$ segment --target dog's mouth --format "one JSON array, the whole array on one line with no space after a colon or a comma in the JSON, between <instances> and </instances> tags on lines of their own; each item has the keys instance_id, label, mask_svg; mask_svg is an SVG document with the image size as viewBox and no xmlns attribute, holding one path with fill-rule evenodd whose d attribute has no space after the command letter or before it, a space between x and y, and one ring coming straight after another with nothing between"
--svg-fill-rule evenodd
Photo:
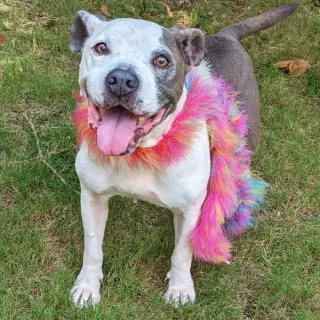
<instances>
[{"instance_id":1,"label":"dog's mouth","mask_svg":"<svg viewBox=\"0 0 320 320\"><path fill-rule=\"evenodd\" d=\"M102 153L109 156L119 156L128 154L134 151L138 144L141 138L148 134L155 126L162 122L165 117L166 111L168 108L165 106L160 109L157 113L151 116L141 115L137 115L127 110L123 106L118 105L108 109L99 108L90 101L88 106L89 116L88 118L89 124L92 128L97 130L97 146Z\"/></svg>"}]
</instances>

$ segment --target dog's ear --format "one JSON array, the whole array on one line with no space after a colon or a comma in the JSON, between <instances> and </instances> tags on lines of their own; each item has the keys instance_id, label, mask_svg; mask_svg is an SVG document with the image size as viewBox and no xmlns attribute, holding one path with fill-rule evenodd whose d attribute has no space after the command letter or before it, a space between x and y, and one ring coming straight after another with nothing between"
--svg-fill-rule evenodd
<instances>
[{"instance_id":1,"label":"dog's ear","mask_svg":"<svg viewBox=\"0 0 320 320\"><path fill-rule=\"evenodd\" d=\"M198 29L194 28L185 28L175 27L173 30L174 33L183 55L186 62L189 66L196 66L200 64L204 57L205 49L205 37L202 31Z\"/></svg>"},{"instance_id":2,"label":"dog's ear","mask_svg":"<svg viewBox=\"0 0 320 320\"><path fill-rule=\"evenodd\" d=\"M173 25L170 29L169 27L169 30L174 33L177 32L181 31L182 30L186 29L186 27L183 27L185 26L178 24Z\"/></svg>"},{"instance_id":3,"label":"dog's ear","mask_svg":"<svg viewBox=\"0 0 320 320\"><path fill-rule=\"evenodd\" d=\"M95 29L99 27L104 22L108 20L104 16L100 15L91 14L83 10L77 12L76 18L71 28L70 41L70 47L72 51L77 52L81 52L83 46L86 39L91 36Z\"/></svg>"}]
</instances>

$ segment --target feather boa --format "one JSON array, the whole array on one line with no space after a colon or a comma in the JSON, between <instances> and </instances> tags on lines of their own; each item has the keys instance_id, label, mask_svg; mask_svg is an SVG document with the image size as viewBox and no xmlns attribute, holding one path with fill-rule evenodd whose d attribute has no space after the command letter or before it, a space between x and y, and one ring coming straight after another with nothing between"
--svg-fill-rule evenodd
<instances>
[{"instance_id":1,"label":"feather boa","mask_svg":"<svg viewBox=\"0 0 320 320\"><path fill-rule=\"evenodd\" d=\"M102 154L96 146L96 131L89 128L87 121L88 111L86 101L77 94L78 106L74 113L73 121L77 130L78 148L84 141L88 144L89 152L106 164L113 166L120 170L134 170L141 167L148 169L161 171L163 167L175 164L185 157L197 135L198 126L201 121L206 121L210 140L211 162L211 172L207 189L207 195L203 204L199 220L197 225L191 236L190 242L196 258L216 263L227 262L231 259L231 249L230 238L243 233L253 224L254 220L252 213L263 199L267 184L250 173L251 154L247 146L248 125L245 113L235 91L221 79L213 76L205 64L201 64L199 67L193 68L186 77L187 98L183 109L175 120L170 130L156 146L149 148L138 148L129 155L117 157L109 157Z\"/></svg>"}]
</instances>

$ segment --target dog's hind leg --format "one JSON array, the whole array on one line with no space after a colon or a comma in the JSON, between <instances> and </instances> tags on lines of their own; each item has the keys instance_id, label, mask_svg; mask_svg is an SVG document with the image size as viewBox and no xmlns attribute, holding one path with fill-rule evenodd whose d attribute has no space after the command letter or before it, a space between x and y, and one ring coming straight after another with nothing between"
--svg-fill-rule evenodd
<instances>
[{"instance_id":1,"label":"dog's hind leg","mask_svg":"<svg viewBox=\"0 0 320 320\"><path fill-rule=\"evenodd\" d=\"M71 291L72 297L75 304L81 307L98 304L101 300L101 296L100 292L101 282L103 277L102 268L103 255L102 246L105 227L108 215L108 202L110 197L106 195L98 195L94 194L82 186L81 189L81 211L84 230L84 252L82 269L74 286Z\"/></svg>"},{"instance_id":2,"label":"dog's hind leg","mask_svg":"<svg viewBox=\"0 0 320 320\"><path fill-rule=\"evenodd\" d=\"M190 269L193 255L193 251L190 245L190 235L195 228L199 218L203 201L206 195L203 195L197 204L192 206L185 210L175 210L174 213L175 241L175 248L171 260L171 268L167 275L167 279L169 279L169 287L164 297L166 302L177 306L180 304L193 303L196 296Z\"/></svg>"}]
</instances>

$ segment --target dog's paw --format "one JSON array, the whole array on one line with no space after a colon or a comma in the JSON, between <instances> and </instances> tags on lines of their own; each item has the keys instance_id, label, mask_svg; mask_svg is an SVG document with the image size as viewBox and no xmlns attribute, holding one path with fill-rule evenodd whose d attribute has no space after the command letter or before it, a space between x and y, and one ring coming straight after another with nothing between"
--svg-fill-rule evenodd
<instances>
[{"instance_id":1,"label":"dog's paw","mask_svg":"<svg viewBox=\"0 0 320 320\"><path fill-rule=\"evenodd\" d=\"M86 307L93 306L101 302L101 296L100 291L101 283L99 277L95 276L79 276L76 283L71 291L71 296L73 301L76 306L82 307Z\"/></svg>"},{"instance_id":2,"label":"dog's paw","mask_svg":"<svg viewBox=\"0 0 320 320\"><path fill-rule=\"evenodd\" d=\"M187 287L170 287L164 296L165 302L174 306L174 307L178 307L180 305L191 304L195 301L196 295L195 291L193 286L189 286Z\"/></svg>"}]
</instances>

